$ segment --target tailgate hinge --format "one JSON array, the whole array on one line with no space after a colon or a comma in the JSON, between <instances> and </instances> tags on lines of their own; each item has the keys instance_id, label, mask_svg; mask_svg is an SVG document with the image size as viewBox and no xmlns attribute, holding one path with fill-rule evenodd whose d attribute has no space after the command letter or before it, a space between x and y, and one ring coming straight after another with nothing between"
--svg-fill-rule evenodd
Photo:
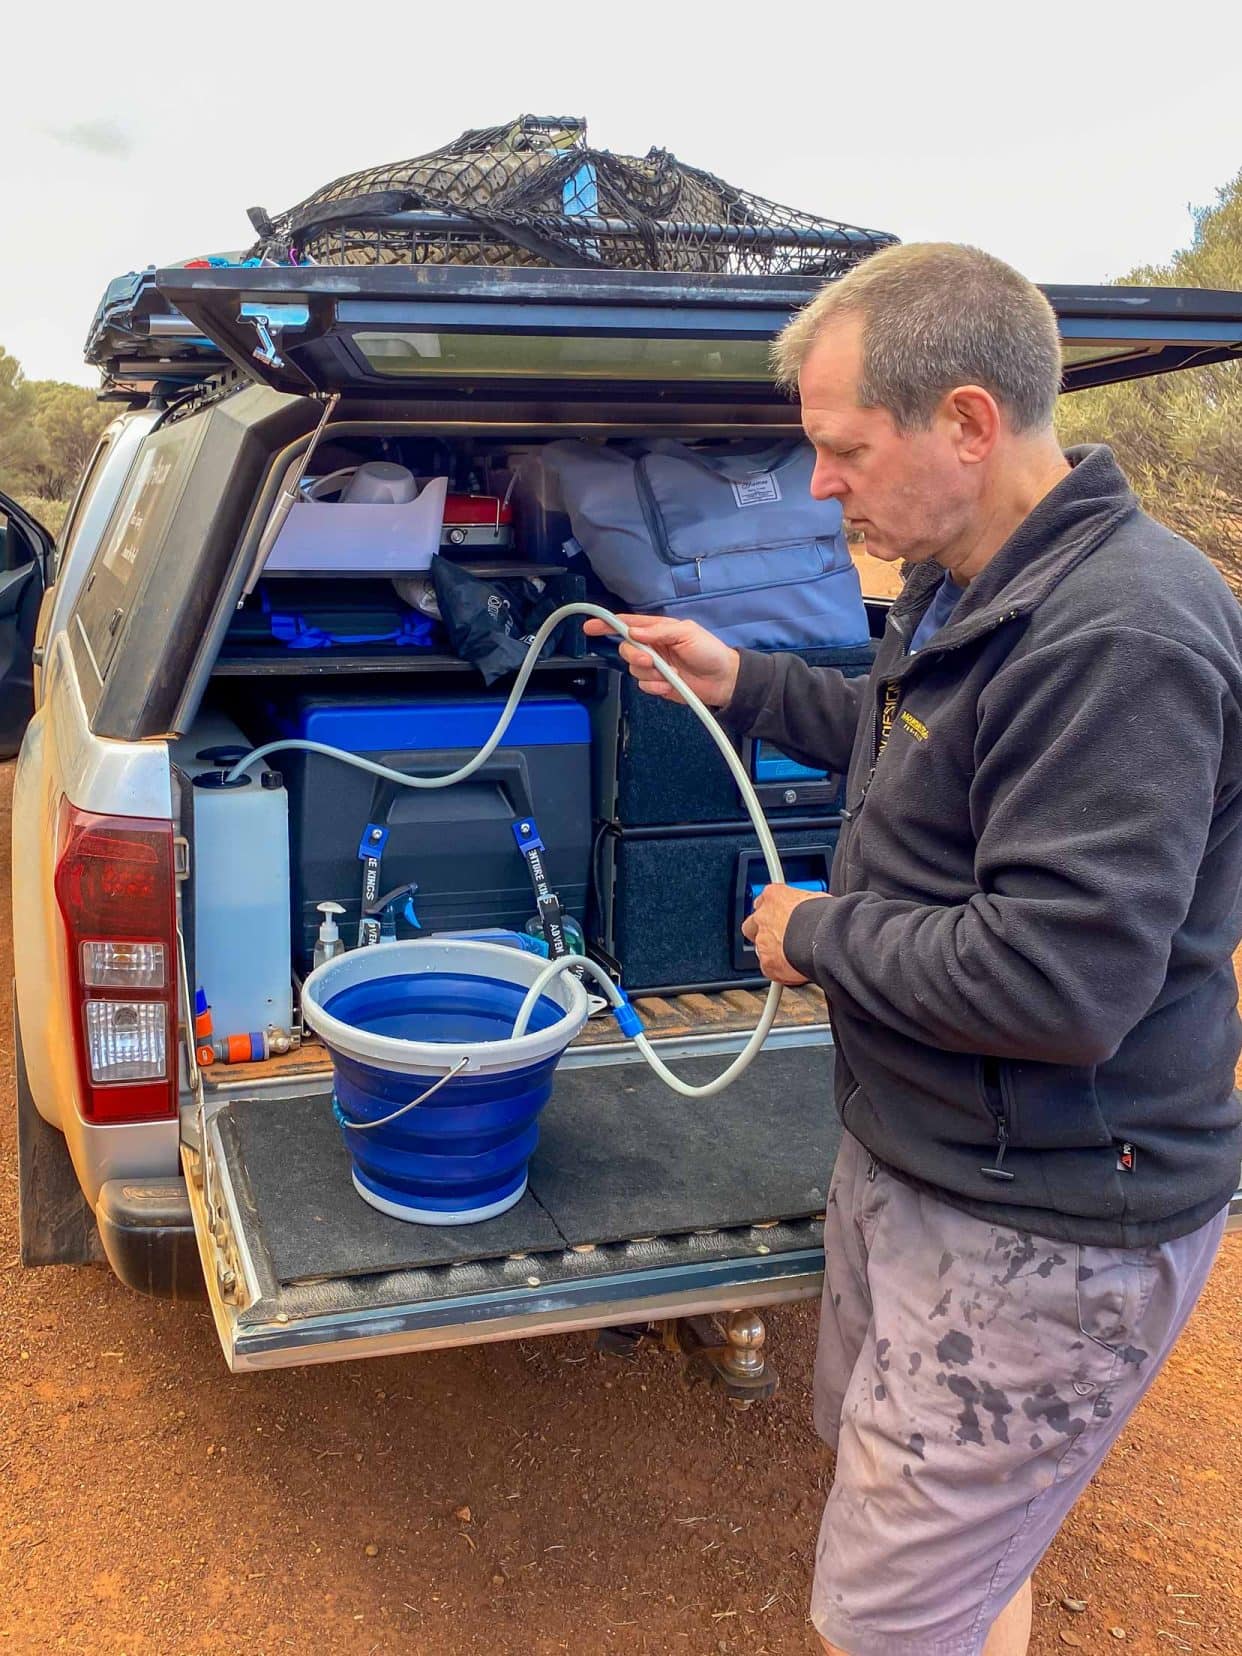
<instances>
[{"instance_id":1,"label":"tailgate hinge","mask_svg":"<svg viewBox=\"0 0 1242 1656\"><path fill-rule=\"evenodd\" d=\"M243 303L239 310L239 321L250 324L257 334L259 343L251 353L258 361L271 368L281 368L286 365L279 349L285 329L301 330L307 327L310 315L308 306L297 304L257 304Z\"/></svg>"}]
</instances>

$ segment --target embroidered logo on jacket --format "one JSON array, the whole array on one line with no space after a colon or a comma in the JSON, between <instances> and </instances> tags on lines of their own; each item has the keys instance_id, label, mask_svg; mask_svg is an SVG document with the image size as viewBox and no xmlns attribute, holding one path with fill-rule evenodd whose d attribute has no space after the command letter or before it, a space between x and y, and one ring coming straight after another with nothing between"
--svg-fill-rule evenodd
<instances>
[{"instance_id":1,"label":"embroidered logo on jacket","mask_svg":"<svg viewBox=\"0 0 1242 1656\"><path fill-rule=\"evenodd\" d=\"M876 755L877 760L884 750L891 736L897 713L901 687L898 681L890 680L884 684L884 697L880 712L880 733Z\"/></svg>"},{"instance_id":2,"label":"embroidered logo on jacket","mask_svg":"<svg viewBox=\"0 0 1242 1656\"><path fill-rule=\"evenodd\" d=\"M926 742L929 738L930 733L926 724L908 711L903 710L900 715L900 720L903 726L920 742Z\"/></svg>"}]
</instances>

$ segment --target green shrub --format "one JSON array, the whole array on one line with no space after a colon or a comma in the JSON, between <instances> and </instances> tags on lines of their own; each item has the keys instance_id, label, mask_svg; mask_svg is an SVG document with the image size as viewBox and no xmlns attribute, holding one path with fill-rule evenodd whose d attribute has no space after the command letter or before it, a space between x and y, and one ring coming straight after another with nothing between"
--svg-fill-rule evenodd
<instances>
[{"instance_id":1,"label":"green shrub","mask_svg":"<svg viewBox=\"0 0 1242 1656\"><path fill-rule=\"evenodd\" d=\"M1061 399L1057 428L1064 444L1108 441L1147 510L1211 555L1237 595L1242 598L1242 362L1191 369L1069 395ZM1127 285L1153 286L1172 285L1242 290L1242 175L1218 192L1216 205L1198 212L1193 243L1166 266L1139 268L1123 279Z\"/></svg>"},{"instance_id":2,"label":"green shrub","mask_svg":"<svg viewBox=\"0 0 1242 1656\"><path fill-rule=\"evenodd\" d=\"M58 536L70 503L68 499L52 499L34 495L14 494L12 498L54 536Z\"/></svg>"}]
</instances>

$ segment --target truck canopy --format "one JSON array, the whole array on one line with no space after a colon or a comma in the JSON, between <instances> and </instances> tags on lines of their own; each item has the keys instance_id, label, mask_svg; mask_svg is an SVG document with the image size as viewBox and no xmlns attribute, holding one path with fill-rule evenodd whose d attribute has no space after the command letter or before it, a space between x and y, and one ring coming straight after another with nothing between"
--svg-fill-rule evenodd
<instances>
[{"instance_id":1,"label":"truck canopy","mask_svg":"<svg viewBox=\"0 0 1242 1656\"><path fill-rule=\"evenodd\" d=\"M817 278L508 268L321 266L171 269L155 272L151 284L167 308L161 329L175 316L253 378L284 392L418 399L467 390L482 397L520 393L598 399L601 384L624 385L627 398L667 399L672 385L693 383L709 399L752 404L783 400L772 385L767 360L770 341L821 285ZM1063 341L1066 391L1233 358L1242 354L1242 295L1208 290L1057 285L1043 288L1057 313Z\"/></svg>"}]
</instances>

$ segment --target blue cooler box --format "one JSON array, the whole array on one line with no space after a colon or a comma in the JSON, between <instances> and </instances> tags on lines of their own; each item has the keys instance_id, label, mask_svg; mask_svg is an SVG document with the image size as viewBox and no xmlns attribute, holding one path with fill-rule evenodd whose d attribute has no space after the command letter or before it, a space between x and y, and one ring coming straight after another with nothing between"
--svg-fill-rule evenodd
<instances>
[{"instance_id":1,"label":"blue cooler box","mask_svg":"<svg viewBox=\"0 0 1242 1656\"><path fill-rule=\"evenodd\" d=\"M301 973L310 969L319 922L316 904L329 899L345 905L341 934L352 947L360 918L363 868L357 852L368 823L388 829L379 878L380 894L413 880L420 887L415 906L422 932L499 927L520 929L536 910L529 874L511 831L516 818L534 814L545 845L546 870L566 912L582 918L587 898L591 841L590 723L587 708L568 696L529 696L520 704L500 746L474 776L445 790L418 790L388 782L326 756L294 752L279 755L290 807L293 962ZM473 756L491 734L504 703L502 698L349 699L307 694L270 716L271 733L315 740L417 775L455 770ZM398 936L421 935L406 920L400 919Z\"/></svg>"}]
</instances>

